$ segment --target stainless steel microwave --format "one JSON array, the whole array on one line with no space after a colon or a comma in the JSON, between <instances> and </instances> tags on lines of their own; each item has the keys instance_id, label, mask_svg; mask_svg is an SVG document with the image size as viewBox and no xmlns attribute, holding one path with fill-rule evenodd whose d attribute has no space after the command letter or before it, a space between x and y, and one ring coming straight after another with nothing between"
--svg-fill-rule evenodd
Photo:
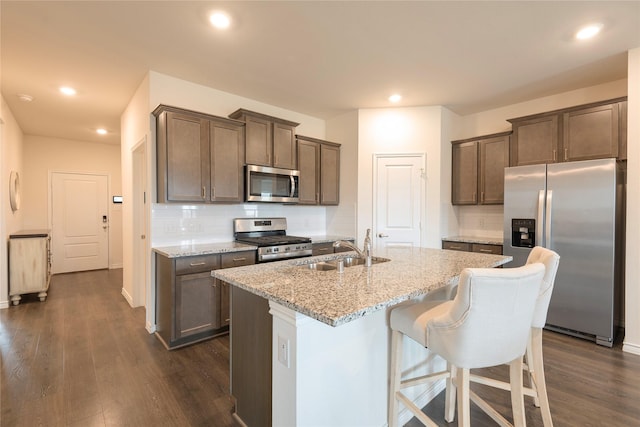
<instances>
[{"instance_id":1,"label":"stainless steel microwave","mask_svg":"<svg viewBox=\"0 0 640 427\"><path fill-rule=\"evenodd\" d=\"M298 192L300 171L253 165L246 165L246 195L245 200L251 202L297 203L299 200Z\"/></svg>"}]
</instances>

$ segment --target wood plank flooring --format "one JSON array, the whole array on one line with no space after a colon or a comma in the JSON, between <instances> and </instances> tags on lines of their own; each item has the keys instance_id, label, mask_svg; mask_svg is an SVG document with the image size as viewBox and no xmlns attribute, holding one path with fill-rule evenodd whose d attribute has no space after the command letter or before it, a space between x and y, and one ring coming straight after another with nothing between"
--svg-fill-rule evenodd
<instances>
[{"instance_id":1,"label":"wood plank flooring","mask_svg":"<svg viewBox=\"0 0 640 427\"><path fill-rule=\"evenodd\" d=\"M0 426L205 426L226 427L235 425L231 415L232 405L229 399L229 341L227 336L168 352L156 338L144 329L145 313L143 308L131 309L122 296L122 270L101 270L53 276L48 300L41 304L35 296L25 296L19 306L0 311ZM583 340L545 331L544 338L545 363L552 414L556 427L572 426L640 427L640 356L621 352L620 342L611 350ZM508 393L473 385L474 389L510 419L510 407ZM423 410L441 426L454 426L443 421L444 406L442 393ZM474 427L495 426L494 422L472 405L472 423ZM543 426L539 412L527 399L527 426ZM501 367L489 370L498 377L506 378L507 370ZM414 418L406 426L413 427L421 424Z\"/></svg>"}]
</instances>

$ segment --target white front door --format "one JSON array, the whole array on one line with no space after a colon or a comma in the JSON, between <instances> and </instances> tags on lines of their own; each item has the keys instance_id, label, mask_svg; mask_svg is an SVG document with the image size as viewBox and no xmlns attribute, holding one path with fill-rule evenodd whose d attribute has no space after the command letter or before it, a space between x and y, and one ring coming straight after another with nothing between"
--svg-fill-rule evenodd
<instances>
[{"instance_id":1,"label":"white front door","mask_svg":"<svg viewBox=\"0 0 640 427\"><path fill-rule=\"evenodd\" d=\"M108 177L104 175L92 174L52 173L51 222L52 232L52 273L60 273L108 268Z\"/></svg>"},{"instance_id":2,"label":"white front door","mask_svg":"<svg viewBox=\"0 0 640 427\"><path fill-rule=\"evenodd\" d=\"M423 209L424 191L424 185L423 181L425 160L424 153L415 155L376 155L374 159L375 180L375 213L374 245L378 249L400 246L404 247L421 246L421 221Z\"/></svg>"}]
</instances>

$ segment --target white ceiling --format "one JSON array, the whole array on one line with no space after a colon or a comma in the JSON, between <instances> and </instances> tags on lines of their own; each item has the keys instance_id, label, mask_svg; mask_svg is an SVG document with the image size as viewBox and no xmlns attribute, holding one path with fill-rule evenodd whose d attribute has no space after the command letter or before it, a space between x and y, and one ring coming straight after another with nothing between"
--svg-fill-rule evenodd
<instances>
[{"instance_id":1,"label":"white ceiling","mask_svg":"<svg viewBox=\"0 0 640 427\"><path fill-rule=\"evenodd\" d=\"M1 87L3 96L25 134L81 140L119 143L120 116L149 69L322 119L358 108L389 107L388 95L399 91L404 97L399 106L442 105L462 115L569 90L624 78L627 72L626 50L640 46L640 1L491 2L363 1L298 2L114 1L0 1L1 26ZM594 21L604 23L603 32L597 39L580 43L572 35L580 25ZM207 21L208 12L220 9L227 11L234 21L233 27L224 33L213 29ZM71 85L79 91L75 98L64 98L57 92L60 85ZM97 127L105 127L113 133L105 137L94 134ZM17 94L31 94L35 101L28 103L18 100Z\"/></svg>"}]
</instances>

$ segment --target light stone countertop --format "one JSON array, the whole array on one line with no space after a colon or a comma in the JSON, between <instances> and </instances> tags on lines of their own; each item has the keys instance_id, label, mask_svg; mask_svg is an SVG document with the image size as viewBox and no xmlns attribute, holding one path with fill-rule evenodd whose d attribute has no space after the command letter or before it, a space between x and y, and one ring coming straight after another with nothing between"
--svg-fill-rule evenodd
<instances>
[{"instance_id":1,"label":"light stone countertop","mask_svg":"<svg viewBox=\"0 0 640 427\"><path fill-rule=\"evenodd\" d=\"M226 253L253 250L257 250L257 246L250 245L234 242L222 242L220 243L212 243L190 244L171 246L155 247L151 249L156 252L168 258L174 258L199 255L204 255Z\"/></svg>"},{"instance_id":2,"label":"light stone countertop","mask_svg":"<svg viewBox=\"0 0 640 427\"><path fill-rule=\"evenodd\" d=\"M344 272L338 274L337 270L319 271L309 269L304 265L318 261L335 259L356 254L349 252L211 271L212 276L332 326L338 326L387 307L449 285L455 285L462 270L466 267L495 267L510 261L513 257L507 256L422 248L393 248L374 255L389 258L389 262L375 264L368 269L361 265L344 268Z\"/></svg>"},{"instance_id":3,"label":"light stone countertop","mask_svg":"<svg viewBox=\"0 0 640 427\"><path fill-rule=\"evenodd\" d=\"M334 235L320 235L318 236L307 236L312 239L312 243L329 243L334 242L340 240L347 240L354 241L355 239L354 237L350 237Z\"/></svg>"},{"instance_id":4,"label":"light stone countertop","mask_svg":"<svg viewBox=\"0 0 640 427\"><path fill-rule=\"evenodd\" d=\"M503 238L499 238L470 236L453 236L449 237L443 237L442 240L445 241L449 241L465 243L487 244L498 245L503 245Z\"/></svg>"}]
</instances>

